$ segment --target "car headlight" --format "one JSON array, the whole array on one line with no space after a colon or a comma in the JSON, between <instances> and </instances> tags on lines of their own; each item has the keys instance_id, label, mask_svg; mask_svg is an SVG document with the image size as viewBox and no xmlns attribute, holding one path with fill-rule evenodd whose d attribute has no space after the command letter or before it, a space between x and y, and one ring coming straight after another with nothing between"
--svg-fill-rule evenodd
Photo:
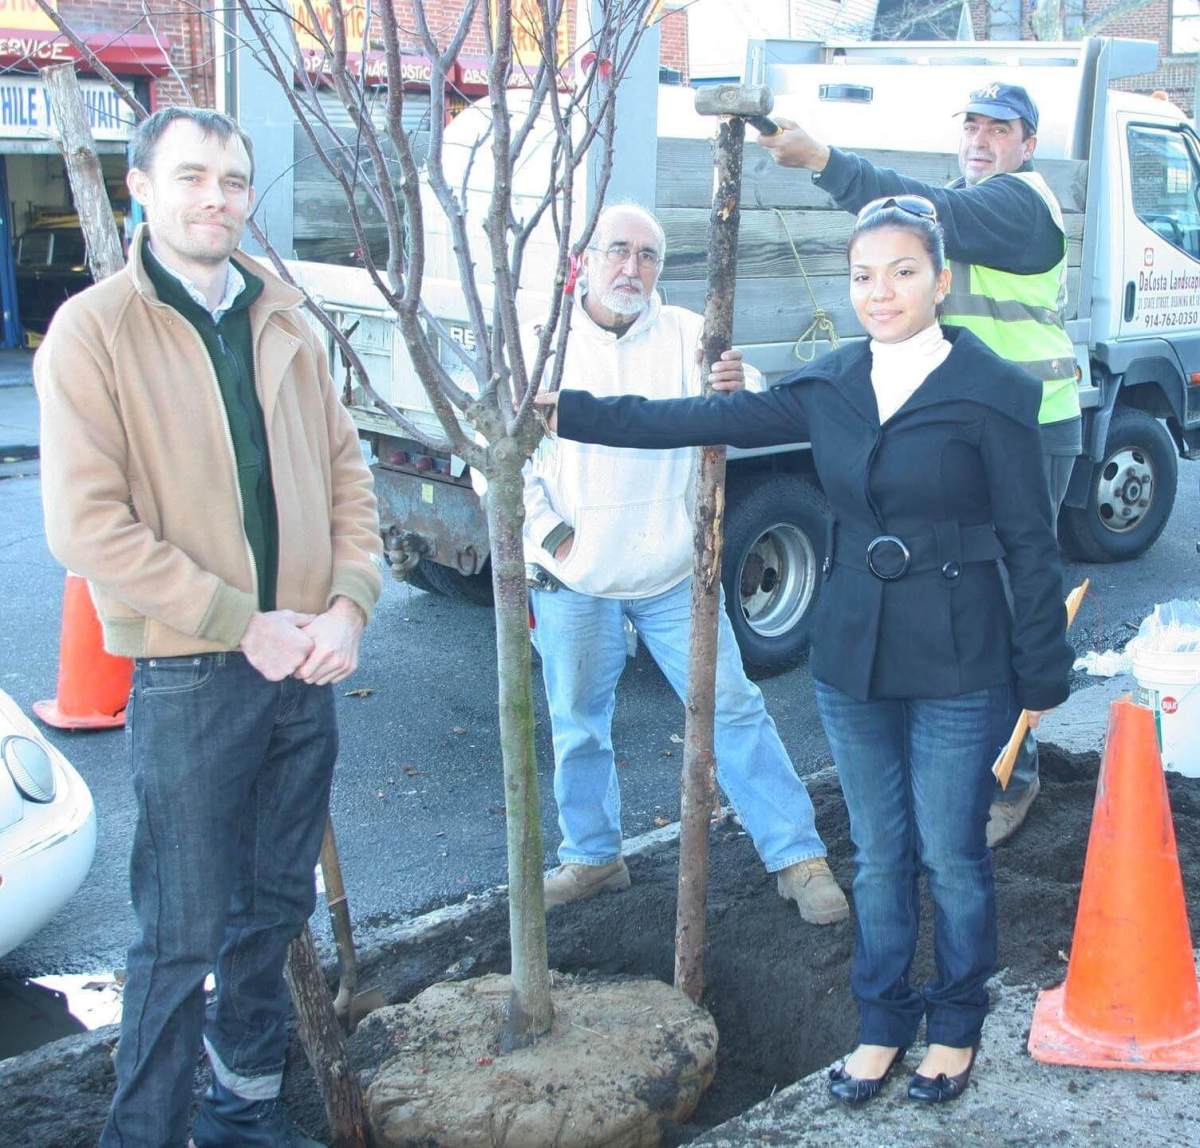
<instances>
[{"instance_id":1,"label":"car headlight","mask_svg":"<svg viewBox=\"0 0 1200 1148\"><path fill-rule=\"evenodd\" d=\"M51 803L55 796L55 776L50 756L43 747L30 738L18 735L8 735L0 743L0 757L14 783L23 796L29 801L41 804Z\"/></svg>"}]
</instances>

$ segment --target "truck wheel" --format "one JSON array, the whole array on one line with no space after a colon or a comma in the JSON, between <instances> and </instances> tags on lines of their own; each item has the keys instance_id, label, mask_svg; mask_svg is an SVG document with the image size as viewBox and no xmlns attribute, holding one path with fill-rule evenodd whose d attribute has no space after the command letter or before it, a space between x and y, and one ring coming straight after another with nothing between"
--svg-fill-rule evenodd
<instances>
[{"instance_id":1,"label":"truck wheel","mask_svg":"<svg viewBox=\"0 0 1200 1148\"><path fill-rule=\"evenodd\" d=\"M481 606L491 606L493 602L490 562L485 564L481 571L474 575L464 575L450 568L431 561L422 560L419 568L433 591L451 598L463 600Z\"/></svg>"},{"instance_id":2,"label":"truck wheel","mask_svg":"<svg viewBox=\"0 0 1200 1148\"><path fill-rule=\"evenodd\" d=\"M1178 467L1174 444L1162 424L1144 412L1128 409L1114 411L1107 437L1104 459L1093 467L1086 508L1063 507L1060 513L1060 537L1068 556L1083 561L1106 563L1136 558L1146 551L1160 535L1170 515L1175 500Z\"/></svg>"},{"instance_id":3,"label":"truck wheel","mask_svg":"<svg viewBox=\"0 0 1200 1148\"><path fill-rule=\"evenodd\" d=\"M727 492L723 578L726 606L747 670L761 677L780 673L797 666L807 651L824 554L828 511L824 496L808 481L792 474L732 482Z\"/></svg>"}]
</instances>

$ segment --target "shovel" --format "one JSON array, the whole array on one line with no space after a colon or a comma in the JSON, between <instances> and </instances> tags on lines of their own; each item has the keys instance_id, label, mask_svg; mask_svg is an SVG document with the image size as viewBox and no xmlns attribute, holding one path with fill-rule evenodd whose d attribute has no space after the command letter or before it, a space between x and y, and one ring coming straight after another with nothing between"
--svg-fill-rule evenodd
<instances>
[{"instance_id":1,"label":"shovel","mask_svg":"<svg viewBox=\"0 0 1200 1148\"><path fill-rule=\"evenodd\" d=\"M338 990L333 1003L335 1014L348 1033L353 1032L359 1022L369 1013L388 1003L379 988L356 992L358 975L356 952L353 939L350 915L336 844L332 819L328 816L319 858L331 922L339 960L339 979Z\"/></svg>"},{"instance_id":2,"label":"shovel","mask_svg":"<svg viewBox=\"0 0 1200 1148\"><path fill-rule=\"evenodd\" d=\"M992 768L992 772L1003 789L1007 788L1020 748L1029 729L1028 711L1022 710L1009 741L998 757ZM1067 628L1072 624L1090 584L1090 579L1085 579L1082 583L1071 591L1066 599Z\"/></svg>"}]
</instances>

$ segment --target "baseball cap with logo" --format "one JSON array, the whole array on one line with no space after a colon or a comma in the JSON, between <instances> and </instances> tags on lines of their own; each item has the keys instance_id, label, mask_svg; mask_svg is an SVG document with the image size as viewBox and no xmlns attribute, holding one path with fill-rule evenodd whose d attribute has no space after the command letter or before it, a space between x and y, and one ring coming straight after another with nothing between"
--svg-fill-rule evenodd
<instances>
[{"instance_id":1,"label":"baseball cap with logo","mask_svg":"<svg viewBox=\"0 0 1200 1148\"><path fill-rule=\"evenodd\" d=\"M1033 132L1038 130L1038 109L1024 87L996 82L970 92L968 104L956 114L973 113L1003 120L1022 119L1028 122Z\"/></svg>"}]
</instances>

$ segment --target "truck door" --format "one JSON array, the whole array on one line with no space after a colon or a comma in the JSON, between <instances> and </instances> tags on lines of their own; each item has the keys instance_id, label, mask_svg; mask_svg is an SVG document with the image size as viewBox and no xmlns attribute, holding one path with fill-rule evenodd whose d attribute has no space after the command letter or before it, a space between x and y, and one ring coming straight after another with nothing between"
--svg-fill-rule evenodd
<instances>
[{"instance_id":1,"label":"truck door","mask_svg":"<svg viewBox=\"0 0 1200 1148\"><path fill-rule=\"evenodd\" d=\"M1120 336L1157 335L1173 339L1200 326L1200 185L1194 136L1177 125L1140 121L1132 115L1124 118L1125 176L1132 213L1126 212L1124 231L1124 285L1118 329Z\"/></svg>"}]
</instances>

